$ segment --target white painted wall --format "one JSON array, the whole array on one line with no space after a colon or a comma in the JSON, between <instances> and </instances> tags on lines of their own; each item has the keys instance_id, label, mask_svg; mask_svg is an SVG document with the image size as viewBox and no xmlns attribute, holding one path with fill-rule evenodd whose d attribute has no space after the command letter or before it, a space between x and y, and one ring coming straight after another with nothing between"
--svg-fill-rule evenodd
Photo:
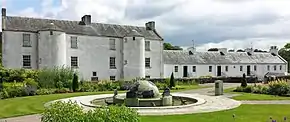
<instances>
[{"instance_id":1,"label":"white painted wall","mask_svg":"<svg viewBox=\"0 0 290 122\"><path fill-rule=\"evenodd\" d=\"M145 74L146 76L150 76L150 78L163 78L164 73L163 72L164 68L162 67L164 66L163 61L163 41L151 40L147 40L145 41L150 41L150 51L145 51L145 56L146 58L150 58L151 67L150 68L146 68L145 71L146 72Z\"/></svg>"},{"instance_id":2,"label":"white painted wall","mask_svg":"<svg viewBox=\"0 0 290 122\"><path fill-rule=\"evenodd\" d=\"M53 32L54 36L50 36L48 31L41 31L39 34L35 33L27 33L31 34L31 39L32 47L22 47L23 38L22 34L26 32L21 32L4 31L4 38L5 42L3 44L3 66L10 68L22 68L22 55L28 54L31 55L31 64L33 69L41 68L49 66L48 67L65 64L69 66L71 65L71 56L77 56L79 68L77 69L80 73L80 77L86 80L90 80L93 75L93 71L97 72L97 77L102 80L107 79L107 80L112 76L116 76L117 81L121 76L123 69L123 63L124 63L122 55L123 50L122 46L123 38L86 36L80 35L75 35L67 34L60 32ZM163 46L163 42L155 40L147 40L150 41L151 51L141 52L143 51L135 51L139 53L144 53L145 57L151 57L151 68L147 69L139 74L145 74L151 77L160 78L163 74L162 52ZM78 44L78 49L71 49L71 36L77 36ZM109 64L110 57L116 57L116 69L110 69ZM116 50L110 50L110 39L116 39ZM145 58L139 58L138 62L144 62L141 64L145 66ZM128 74L133 74L136 72L131 70ZM38 66L38 58L41 59ZM140 49L143 48L145 50L143 46L138 48ZM131 48L131 50L135 48Z\"/></svg>"},{"instance_id":3,"label":"white painted wall","mask_svg":"<svg viewBox=\"0 0 290 122\"><path fill-rule=\"evenodd\" d=\"M39 63L39 68L43 68L47 67L51 68L55 66L62 66L66 65L67 61L66 60L66 52L67 54L66 47L66 34L63 32L53 31L53 35L50 35L50 31L42 31L40 32L39 32L38 51L38 56L39 60L38 65Z\"/></svg>"},{"instance_id":4,"label":"white painted wall","mask_svg":"<svg viewBox=\"0 0 290 122\"><path fill-rule=\"evenodd\" d=\"M141 78L145 78L145 42L144 37L135 37L135 40L133 40L133 37L125 37L124 43L124 51L123 49L124 55L124 64L126 60L126 64L124 66L124 76L125 80L131 80L137 77Z\"/></svg>"},{"instance_id":5,"label":"white painted wall","mask_svg":"<svg viewBox=\"0 0 290 122\"><path fill-rule=\"evenodd\" d=\"M236 64L236 65L231 64L225 65L226 64L220 65L208 65L204 64L192 65L178 65L168 64L164 64L164 76L167 78L169 78L172 72L174 73L174 77L178 78L182 78L183 76L183 66L188 66L188 71L189 77L193 77L208 76L208 75L212 76L216 76L217 74L217 66L221 66L221 68L222 72L226 74L226 76L236 77L237 76L242 76L244 72L246 75L247 71L247 64L243 64L243 65ZM253 73L259 77L264 77L264 75L268 72L284 73L287 72L287 64L249 64L251 66L251 70L252 72ZM174 66L178 66L178 72L174 72ZM196 66L196 72L193 72L192 69L193 66ZM212 72L209 72L209 66L212 66ZM256 71L254 71L254 65L258 66ZM240 70L240 66L243 66L243 70L241 72ZM228 66L228 71L225 70L225 66ZM270 65L270 70L267 69L268 65ZM274 65L276 65L276 70L273 69ZM282 65L282 69L280 71L280 65Z\"/></svg>"},{"instance_id":6,"label":"white painted wall","mask_svg":"<svg viewBox=\"0 0 290 122\"><path fill-rule=\"evenodd\" d=\"M36 33L24 32L2 31L4 32L2 32L4 35L4 42L2 42L2 63L4 67L13 68L22 68L22 55L31 55L31 66L33 69L37 68L37 52L36 54L37 46L36 48L37 41L36 39L37 35ZM31 38L30 38L32 45L32 47L24 47L22 46L23 40L23 33L31 34L30 35Z\"/></svg>"}]
</instances>

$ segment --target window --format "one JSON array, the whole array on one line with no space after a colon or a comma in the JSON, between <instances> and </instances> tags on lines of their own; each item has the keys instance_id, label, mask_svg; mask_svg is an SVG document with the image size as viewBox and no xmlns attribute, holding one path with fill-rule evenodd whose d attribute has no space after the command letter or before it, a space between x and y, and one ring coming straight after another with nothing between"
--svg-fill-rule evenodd
<instances>
[{"instance_id":1,"label":"window","mask_svg":"<svg viewBox=\"0 0 290 122\"><path fill-rule=\"evenodd\" d=\"M150 41L145 41L145 49L146 51L150 51Z\"/></svg>"},{"instance_id":2,"label":"window","mask_svg":"<svg viewBox=\"0 0 290 122\"><path fill-rule=\"evenodd\" d=\"M268 64L267 69L269 72L270 70L270 66Z\"/></svg>"},{"instance_id":3,"label":"window","mask_svg":"<svg viewBox=\"0 0 290 122\"><path fill-rule=\"evenodd\" d=\"M112 81L115 81L115 76L110 76L110 80Z\"/></svg>"},{"instance_id":4,"label":"window","mask_svg":"<svg viewBox=\"0 0 290 122\"><path fill-rule=\"evenodd\" d=\"M276 71L276 65L273 66L274 71Z\"/></svg>"},{"instance_id":5,"label":"window","mask_svg":"<svg viewBox=\"0 0 290 122\"><path fill-rule=\"evenodd\" d=\"M225 71L228 72L228 66L225 66Z\"/></svg>"},{"instance_id":6,"label":"window","mask_svg":"<svg viewBox=\"0 0 290 122\"><path fill-rule=\"evenodd\" d=\"M31 66L31 56L29 55L23 55L23 67L26 68L30 68Z\"/></svg>"},{"instance_id":7,"label":"window","mask_svg":"<svg viewBox=\"0 0 290 122\"><path fill-rule=\"evenodd\" d=\"M240 66L240 71L243 71L243 66Z\"/></svg>"},{"instance_id":8,"label":"window","mask_svg":"<svg viewBox=\"0 0 290 122\"><path fill-rule=\"evenodd\" d=\"M209 66L209 72L212 72L212 66Z\"/></svg>"},{"instance_id":9,"label":"window","mask_svg":"<svg viewBox=\"0 0 290 122\"><path fill-rule=\"evenodd\" d=\"M178 72L178 66L175 66L174 69L175 72Z\"/></svg>"},{"instance_id":10,"label":"window","mask_svg":"<svg viewBox=\"0 0 290 122\"><path fill-rule=\"evenodd\" d=\"M110 50L116 50L116 43L115 39L110 39Z\"/></svg>"},{"instance_id":11,"label":"window","mask_svg":"<svg viewBox=\"0 0 290 122\"><path fill-rule=\"evenodd\" d=\"M149 79L151 77L148 75L144 77L147 79Z\"/></svg>"},{"instance_id":12,"label":"window","mask_svg":"<svg viewBox=\"0 0 290 122\"><path fill-rule=\"evenodd\" d=\"M76 57L72 56L71 59L71 67L78 67L78 57Z\"/></svg>"},{"instance_id":13,"label":"window","mask_svg":"<svg viewBox=\"0 0 290 122\"><path fill-rule=\"evenodd\" d=\"M117 58L113 57L110 57L110 69L116 69L115 60Z\"/></svg>"},{"instance_id":14,"label":"window","mask_svg":"<svg viewBox=\"0 0 290 122\"><path fill-rule=\"evenodd\" d=\"M192 72L196 72L196 66L193 66L192 68Z\"/></svg>"},{"instance_id":15,"label":"window","mask_svg":"<svg viewBox=\"0 0 290 122\"><path fill-rule=\"evenodd\" d=\"M50 35L53 35L53 31L50 31Z\"/></svg>"},{"instance_id":16,"label":"window","mask_svg":"<svg viewBox=\"0 0 290 122\"><path fill-rule=\"evenodd\" d=\"M133 37L133 41L134 40L137 38Z\"/></svg>"},{"instance_id":17,"label":"window","mask_svg":"<svg viewBox=\"0 0 290 122\"><path fill-rule=\"evenodd\" d=\"M145 58L145 66L146 68L150 68L150 58Z\"/></svg>"},{"instance_id":18,"label":"window","mask_svg":"<svg viewBox=\"0 0 290 122\"><path fill-rule=\"evenodd\" d=\"M93 76L97 76L97 72L93 72L92 74Z\"/></svg>"},{"instance_id":19,"label":"window","mask_svg":"<svg viewBox=\"0 0 290 122\"><path fill-rule=\"evenodd\" d=\"M71 38L71 48L78 48L77 43L77 37L73 36Z\"/></svg>"},{"instance_id":20,"label":"window","mask_svg":"<svg viewBox=\"0 0 290 122\"><path fill-rule=\"evenodd\" d=\"M254 69L255 72L257 70L257 66L255 64Z\"/></svg>"},{"instance_id":21,"label":"window","mask_svg":"<svg viewBox=\"0 0 290 122\"><path fill-rule=\"evenodd\" d=\"M282 65L280 65L280 70L282 70Z\"/></svg>"},{"instance_id":22,"label":"window","mask_svg":"<svg viewBox=\"0 0 290 122\"><path fill-rule=\"evenodd\" d=\"M23 47L31 47L31 45L30 34L23 34Z\"/></svg>"}]
</instances>

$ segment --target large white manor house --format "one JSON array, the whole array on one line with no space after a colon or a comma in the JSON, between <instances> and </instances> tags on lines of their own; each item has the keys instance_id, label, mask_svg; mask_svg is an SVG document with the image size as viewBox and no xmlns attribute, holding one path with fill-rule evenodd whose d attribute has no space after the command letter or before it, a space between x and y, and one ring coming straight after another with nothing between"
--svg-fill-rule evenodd
<instances>
[{"instance_id":1,"label":"large white manor house","mask_svg":"<svg viewBox=\"0 0 290 122\"><path fill-rule=\"evenodd\" d=\"M229 52L225 48L215 52L198 52L193 49L182 51L167 51L163 50L163 38L156 30L154 21L147 22L144 27L96 23L91 22L91 15L85 15L78 21L45 19L24 17L10 16L6 16L6 9L2 7L2 66L9 68L22 68L39 69L47 67L62 66L68 66L79 71L81 79L88 80L102 80L106 79L115 80L123 79L128 80L138 77L143 78L159 78L170 77L172 71L177 78L186 77L198 77L207 75L216 76L240 76L244 73L261 77L268 73L277 73L284 74L287 70L287 62L282 57L278 55L278 48L272 45L269 52L253 52L253 50L246 50L246 52Z\"/></svg>"}]
</instances>

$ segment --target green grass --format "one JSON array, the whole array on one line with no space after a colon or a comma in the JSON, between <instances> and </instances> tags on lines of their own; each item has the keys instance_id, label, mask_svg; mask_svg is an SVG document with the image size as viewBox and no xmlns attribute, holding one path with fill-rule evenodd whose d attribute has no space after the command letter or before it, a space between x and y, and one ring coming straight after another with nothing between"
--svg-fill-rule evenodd
<instances>
[{"instance_id":1,"label":"green grass","mask_svg":"<svg viewBox=\"0 0 290 122\"><path fill-rule=\"evenodd\" d=\"M232 99L239 100L290 100L290 97L276 96L272 95L260 94L248 93L238 92L234 92L232 91L236 88L232 88L228 89L225 89L224 92L227 93L236 94L240 94L240 95L232 97Z\"/></svg>"},{"instance_id":2,"label":"green grass","mask_svg":"<svg viewBox=\"0 0 290 122\"><path fill-rule=\"evenodd\" d=\"M290 105L241 105L241 106L235 109L225 111L208 113L196 114L180 115L160 116L142 116L141 118L142 122L160 122L164 121L169 122L268 122L270 116L279 121L276 122L285 122L281 120L286 116L289 120L290 118ZM236 117L235 121L234 121L232 116L234 113Z\"/></svg>"},{"instance_id":3,"label":"green grass","mask_svg":"<svg viewBox=\"0 0 290 122\"><path fill-rule=\"evenodd\" d=\"M12 98L8 99L0 100L0 106L1 104L0 111L0 118L4 118L18 116L33 114L40 113L44 110L44 106L43 105L47 102L59 99L72 97L79 96L91 95L102 94L110 93L113 94L113 91L108 91L104 92L88 92L76 93L58 94L42 95L34 96L22 97ZM180 85L185 89L176 90L172 90L172 92L178 92L178 91L194 89L205 88L197 85ZM119 93L124 93L124 91L119 91ZM161 93L164 91L160 90L160 94Z\"/></svg>"},{"instance_id":4,"label":"green grass","mask_svg":"<svg viewBox=\"0 0 290 122\"><path fill-rule=\"evenodd\" d=\"M0 106L1 104L0 111L0 118L5 118L9 117L26 115L30 114L34 114L42 112L44 110L44 106L43 105L47 102L63 98L67 98L76 96L91 95L99 94L112 93L112 91L108 91L110 92L94 92L76 93L59 94L43 95L35 96L21 97L8 99L0 100Z\"/></svg>"},{"instance_id":5,"label":"green grass","mask_svg":"<svg viewBox=\"0 0 290 122\"><path fill-rule=\"evenodd\" d=\"M172 92L177 92L189 90L199 89L204 88L208 88L213 86L207 86L193 85L179 85L177 86L183 89L173 90L170 91ZM160 93L162 91L161 89Z\"/></svg>"}]
</instances>

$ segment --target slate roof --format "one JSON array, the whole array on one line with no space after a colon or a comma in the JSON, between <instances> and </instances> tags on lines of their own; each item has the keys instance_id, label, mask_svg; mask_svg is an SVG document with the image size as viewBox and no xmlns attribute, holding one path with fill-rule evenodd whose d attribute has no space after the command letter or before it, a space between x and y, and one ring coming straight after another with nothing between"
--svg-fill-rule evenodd
<instances>
[{"instance_id":1,"label":"slate roof","mask_svg":"<svg viewBox=\"0 0 290 122\"><path fill-rule=\"evenodd\" d=\"M260 64L267 63L274 63L283 64L287 63L283 61L280 56L275 56L270 53L257 52L253 52L251 56L248 55L247 52L228 52L224 55L221 55L220 52L196 52L192 54L194 55L189 55L189 51L180 51L168 50L164 50L163 53L163 59L165 64L249 64L256 63Z\"/></svg>"},{"instance_id":2,"label":"slate roof","mask_svg":"<svg viewBox=\"0 0 290 122\"><path fill-rule=\"evenodd\" d=\"M48 24L41 29L39 30L47 31L45 30L52 31L64 31L62 29L57 26L53 23L50 23Z\"/></svg>"},{"instance_id":3,"label":"slate roof","mask_svg":"<svg viewBox=\"0 0 290 122\"><path fill-rule=\"evenodd\" d=\"M48 19L34 18L24 17L10 16L6 16L6 28L5 30L17 31L21 31L36 32L42 29L50 23L55 23L53 24L67 33L70 34L76 34L94 36L118 37L121 38L133 30L135 30L139 33L143 35L146 39L159 40L163 40L161 36L155 31L151 30L146 30L146 27L133 26L123 25L110 24L98 23L92 23L89 25L82 25L81 26L80 21L60 20Z\"/></svg>"},{"instance_id":4,"label":"slate roof","mask_svg":"<svg viewBox=\"0 0 290 122\"><path fill-rule=\"evenodd\" d=\"M145 37L143 35L139 33L135 30L133 30L126 35L128 37L134 37L132 36L139 37Z\"/></svg>"}]
</instances>

